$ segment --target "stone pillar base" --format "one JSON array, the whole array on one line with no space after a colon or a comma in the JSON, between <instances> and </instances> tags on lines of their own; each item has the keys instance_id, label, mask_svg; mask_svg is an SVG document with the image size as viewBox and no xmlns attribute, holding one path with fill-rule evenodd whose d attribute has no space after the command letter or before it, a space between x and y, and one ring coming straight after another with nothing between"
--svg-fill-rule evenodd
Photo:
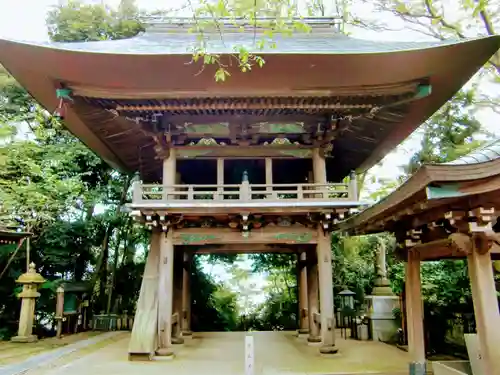
<instances>
[{"instance_id":1,"label":"stone pillar base","mask_svg":"<svg viewBox=\"0 0 500 375\"><path fill-rule=\"evenodd\" d=\"M11 338L11 341L17 343L30 343L38 341L38 340L37 336L33 335L30 335L26 336L16 336Z\"/></svg>"},{"instance_id":2,"label":"stone pillar base","mask_svg":"<svg viewBox=\"0 0 500 375\"><path fill-rule=\"evenodd\" d=\"M409 374L412 375L426 375L426 363L412 362L409 365Z\"/></svg>"},{"instance_id":3,"label":"stone pillar base","mask_svg":"<svg viewBox=\"0 0 500 375\"><path fill-rule=\"evenodd\" d=\"M338 348L334 346L321 346L319 350L321 354L335 354L338 352Z\"/></svg>"},{"instance_id":4,"label":"stone pillar base","mask_svg":"<svg viewBox=\"0 0 500 375\"><path fill-rule=\"evenodd\" d=\"M192 336L192 331L188 330L184 330L183 332L182 330L182 336Z\"/></svg>"},{"instance_id":5,"label":"stone pillar base","mask_svg":"<svg viewBox=\"0 0 500 375\"><path fill-rule=\"evenodd\" d=\"M181 337L172 337L171 341L173 345L174 344L176 345L183 344L184 344L184 339Z\"/></svg>"},{"instance_id":6,"label":"stone pillar base","mask_svg":"<svg viewBox=\"0 0 500 375\"><path fill-rule=\"evenodd\" d=\"M305 328L305 330L303 327L302 329L298 329L297 331L298 335L310 334L309 333L309 329Z\"/></svg>"},{"instance_id":7,"label":"stone pillar base","mask_svg":"<svg viewBox=\"0 0 500 375\"><path fill-rule=\"evenodd\" d=\"M155 355L161 357L172 357L174 356L174 352L169 348L160 348L156 350Z\"/></svg>"},{"instance_id":8,"label":"stone pillar base","mask_svg":"<svg viewBox=\"0 0 500 375\"><path fill-rule=\"evenodd\" d=\"M308 336L307 341L312 344L317 344L322 342L320 341L322 341L320 336Z\"/></svg>"}]
</instances>

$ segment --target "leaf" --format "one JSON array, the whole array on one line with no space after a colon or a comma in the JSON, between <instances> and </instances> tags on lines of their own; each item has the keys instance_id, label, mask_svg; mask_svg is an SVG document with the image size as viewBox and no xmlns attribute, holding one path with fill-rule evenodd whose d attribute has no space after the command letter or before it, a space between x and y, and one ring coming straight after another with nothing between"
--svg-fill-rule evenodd
<instances>
[{"instance_id":1,"label":"leaf","mask_svg":"<svg viewBox=\"0 0 500 375\"><path fill-rule=\"evenodd\" d=\"M223 82L226 80L227 72L225 69L221 68L218 68L215 74L215 78L216 82Z\"/></svg>"}]
</instances>

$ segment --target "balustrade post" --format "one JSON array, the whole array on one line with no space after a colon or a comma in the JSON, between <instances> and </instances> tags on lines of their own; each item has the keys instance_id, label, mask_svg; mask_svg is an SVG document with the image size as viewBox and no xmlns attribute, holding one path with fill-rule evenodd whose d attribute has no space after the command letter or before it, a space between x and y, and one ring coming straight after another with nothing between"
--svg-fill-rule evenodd
<instances>
[{"instance_id":1,"label":"balustrade post","mask_svg":"<svg viewBox=\"0 0 500 375\"><path fill-rule=\"evenodd\" d=\"M357 177L356 173L353 169L350 174L349 179L348 195L348 199L356 201L358 200L358 196Z\"/></svg>"},{"instance_id":2,"label":"balustrade post","mask_svg":"<svg viewBox=\"0 0 500 375\"><path fill-rule=\"evenodd\" d=\"M142 195L142 184L139 182L141 181L134 181L132 185L132 195L133 193L132 201L134 204L138 204L142 203L143 198Z\"/></svg>"}]
</instances>

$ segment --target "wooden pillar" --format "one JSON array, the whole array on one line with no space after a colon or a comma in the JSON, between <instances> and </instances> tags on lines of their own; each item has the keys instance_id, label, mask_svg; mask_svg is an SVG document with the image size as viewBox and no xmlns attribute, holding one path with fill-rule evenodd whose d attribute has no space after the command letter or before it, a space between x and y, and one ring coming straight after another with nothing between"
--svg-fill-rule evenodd
<instances>
[{"instance_id":1,"label":"wooden pillar","mask_svg":"<svg viewBox=\"0 0 500 375\"><path fill-rule=\"evenodd\" d=\"M191 255L185 251L184 255L183 270L183 281L182 304L182 317L183 321L182 326L182 332L183 336L188 336L192 335L191 326L191 284L190 286L191 278Z\"/></svg>"},{"instance_id":2,"label":"wooden pillar","mask_svg":"<svg viewBox=\"0 0 500 375\"><path fill-rule=\"evenodd\" d=\"M472 292L479 347L484 374L500 375L500 356L497 354L500 347L500 315L492 265L491 257L489 252L481 254L475 244L476 240L473 240L473 248L471 252L468 256L468 268Z\"/></svg>"},{"instance_id":3,"label":"wooden pillar","mask_svg":"<svg viewBox=\"0 0 500 375\"><path fill-rule=\"evenodd\" d=\"M321 338L319 334L319 324L315 320L315 315L319 314L318 287L318 269L317 258L315 254L308 254L307 265L307 275L308 307L308 314L309 332L308 341L313 343L317 343L321 342Z\"/></svg>"},{"instance_id":4,"label":"wooden pillar","mask_svg":"<svg viewBox=\"0 0 500 375\"><path fill-rule=\"evenodd\" d=\"M170 147L168 156L163 160L163 165L162 184L165 186L171 186L176 184L176 150ZM164 189L164 200L176 198L170 193L176 189L170 188Z\"/></svg>"},{"instance_id":5,"label":"wooden pillar","mask_svg":"<svg viewBox=\"0 0 500 375\"><path fill-rule=\"evenodd\" d=\"M299 256L298 261L298 286L299 308L299 334L305 334L309 333L308 301L307 274L307 259L306 252L302 252Z\"/></svg>"},{"instance_id":6,"label":"wooden pillar","mask_svg":"<svg viewBox=\"0 0 500 375\"><path fill-rule=\"evenodd\" d=\"M273 183L273 177L272 162L272 158L265 158L265 184L268 185L272 185ZM272 187L268 186L266 189L267 194L272 194ZM270 195L267 196L270 197Z\"/></svg>"},{"instance_id":7,"label":"wooden pillar","mask_svg":"<svg viewBox=\"0 0 500 375\"><path fill-rule=\"evenodd\" d=\"M408 348L411 360L410 365L410 374L415 375L424 375L426 372L426 363L423 318L423 307L421 289L420 262L419 253L409 249L406 266L405 281L406 307L407 312L408 342Z\"/></svg>"},{"instance_id":8,"label":"wooden pillar","mask_svg":"<svg viewBox=\"0 0 500 375\"><path fill-rule=\"evenodd\" d=\"M323 184L327 184L326 166L325 159L322 154L322 150L318 148L314 148L312 151L313 173L314 179L314 183Z\"/></svg>"},{"instance_id":9,"label":"wooden pillar","mask_svg":"<svg viewBox=\"0 0 500 375\"><path fill-rule=\"evenodd\" d=\"M318 226L318 235L317 252L318 264L320 299L321 329L321 333L322 345L319 352L326 354L333 354L339 350L335 347L335 326L334 309L333 286L331 248L330 233L324 233L322 226Z\"/></svg>"},{"instance_id":10,"label":"wooden pillar","mask_svg":"<svg viewBox=\"0 0 500 375\"><path fill-rule=\"evenodd\" d=\"M172 326L173 296L174 249L173 240L173 229L170 227L167 233L162 232L161 238L159 272L158 311L158 348L157 355L172 355L171 349L172 339Z\"/></svg>"},{"instance_id":11,"label":"wooden pillar","mask_svg":"<svg viewBox=\"0 0 500 375\"><path fill-rule=\"evenodd\" d=\"M63 322L64 306L64 288L61 286L59 286L56 291L56 316L57 324L56 337L61 339Z\"/></svg>"},{"instance_id":12,"label":"wooden pillar","mask_svg":"<svg viewBox=\"0 0 500 375\"><path fill-rule=\"evenodd\" d=\"M223 200L225 199L224 193L224 189L221 185L225 184L224 183L224 159L222 158L218 158L217 161L217 185L219 185L217 189L218 193L218 199Z\"/></svg>"},{"instance_id":13,"label":"wooden pillar","mask_svg":"<svg viewBox=\"0 0 500 375\"><path fill-rule=\"evenodd\" d=\"M158 323L158 302L160 249L162 237L160 232L156 231L151 234L150 249L147 258L134 320L129 346L129 360L151 359L157 347Z\"/></svg>"},{"instance_id":14,"label":"wooden pillar","mask_svg":"<svg viewBox=\"0 0 500 375\"><path fill-rule=\"evenodd\" d=\"M182 331L182 325L183 321L182 316L183 316L182 312L183 286L183 254L178 251L176 255L174 252L174 269L173 292L173 314L176 314L177 320L172 322L172 344L183 344L185 340L181 337Z\"/></svg>"}]
</instances>

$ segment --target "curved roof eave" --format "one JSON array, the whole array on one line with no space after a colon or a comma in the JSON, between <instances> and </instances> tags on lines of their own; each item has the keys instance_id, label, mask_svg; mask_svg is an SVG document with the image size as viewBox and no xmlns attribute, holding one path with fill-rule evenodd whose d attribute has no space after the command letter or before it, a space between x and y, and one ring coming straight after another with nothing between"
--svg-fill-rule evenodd
<instances>
[{"instance_id":1,"label":"curved roof eave","mask_svg":"<svg viewBox=\"0 0 500 375\"><path fill-rule=\"evenodd\" d=\"M371 155L358 169L366 170L377 162L403 140L458 90L500 47L500 36L480 38L474 40L420 43L367 42L341 36L312 34L280 40L276 49L264 51L266 63L262 69L254 69L249 73L241 73L237 67L230 67L232 76L222 84L214 81L214 67L200 69L200 65L192 62L184 40L181 53L179 47L159 50L156 45L144 35L124 40L78 43L31 43L0 39L0 62L49 112L57 106L55 88L61 83L113 93L127 89L132 93L150 93L167 92L202 93L207 96L245 92L249 95L262 96L281 90L294 94L309 91L351 87L363 87L397 83L428 78L432 87L432 94L415 102L407 116L374 150ZM127 171L127 162L119 158L110 146L96 136L71 108L65 121L68 129L112 165ZM154 53L137 52L148 41L155 46ZM162 35L160 39L165 43L167 36Z\"/></svg>"},{"instance_id":2,"label":"curved roof eave","mask_svg":"<svg viewBox=\"0 0 500 375\"><path fill-rule=\"evenodd\" d=\"M466 155L452 162L437 164L432 164L424 165L411 177L393 192L381 200L354 216L338 224L338 230L350 232L371 222L380 220L388 215L393 214L391 210L395 209L399 206L404 206L404 202L427 188L431 184L436 183L476 181L500 175L500 153L492 154L500 150L500 140L497 140ZM474 162L472 158L482 153L487 153L489 157L485 160ZM385 214L390 210L391 214Z\"/></svg>"}]
</instances>

